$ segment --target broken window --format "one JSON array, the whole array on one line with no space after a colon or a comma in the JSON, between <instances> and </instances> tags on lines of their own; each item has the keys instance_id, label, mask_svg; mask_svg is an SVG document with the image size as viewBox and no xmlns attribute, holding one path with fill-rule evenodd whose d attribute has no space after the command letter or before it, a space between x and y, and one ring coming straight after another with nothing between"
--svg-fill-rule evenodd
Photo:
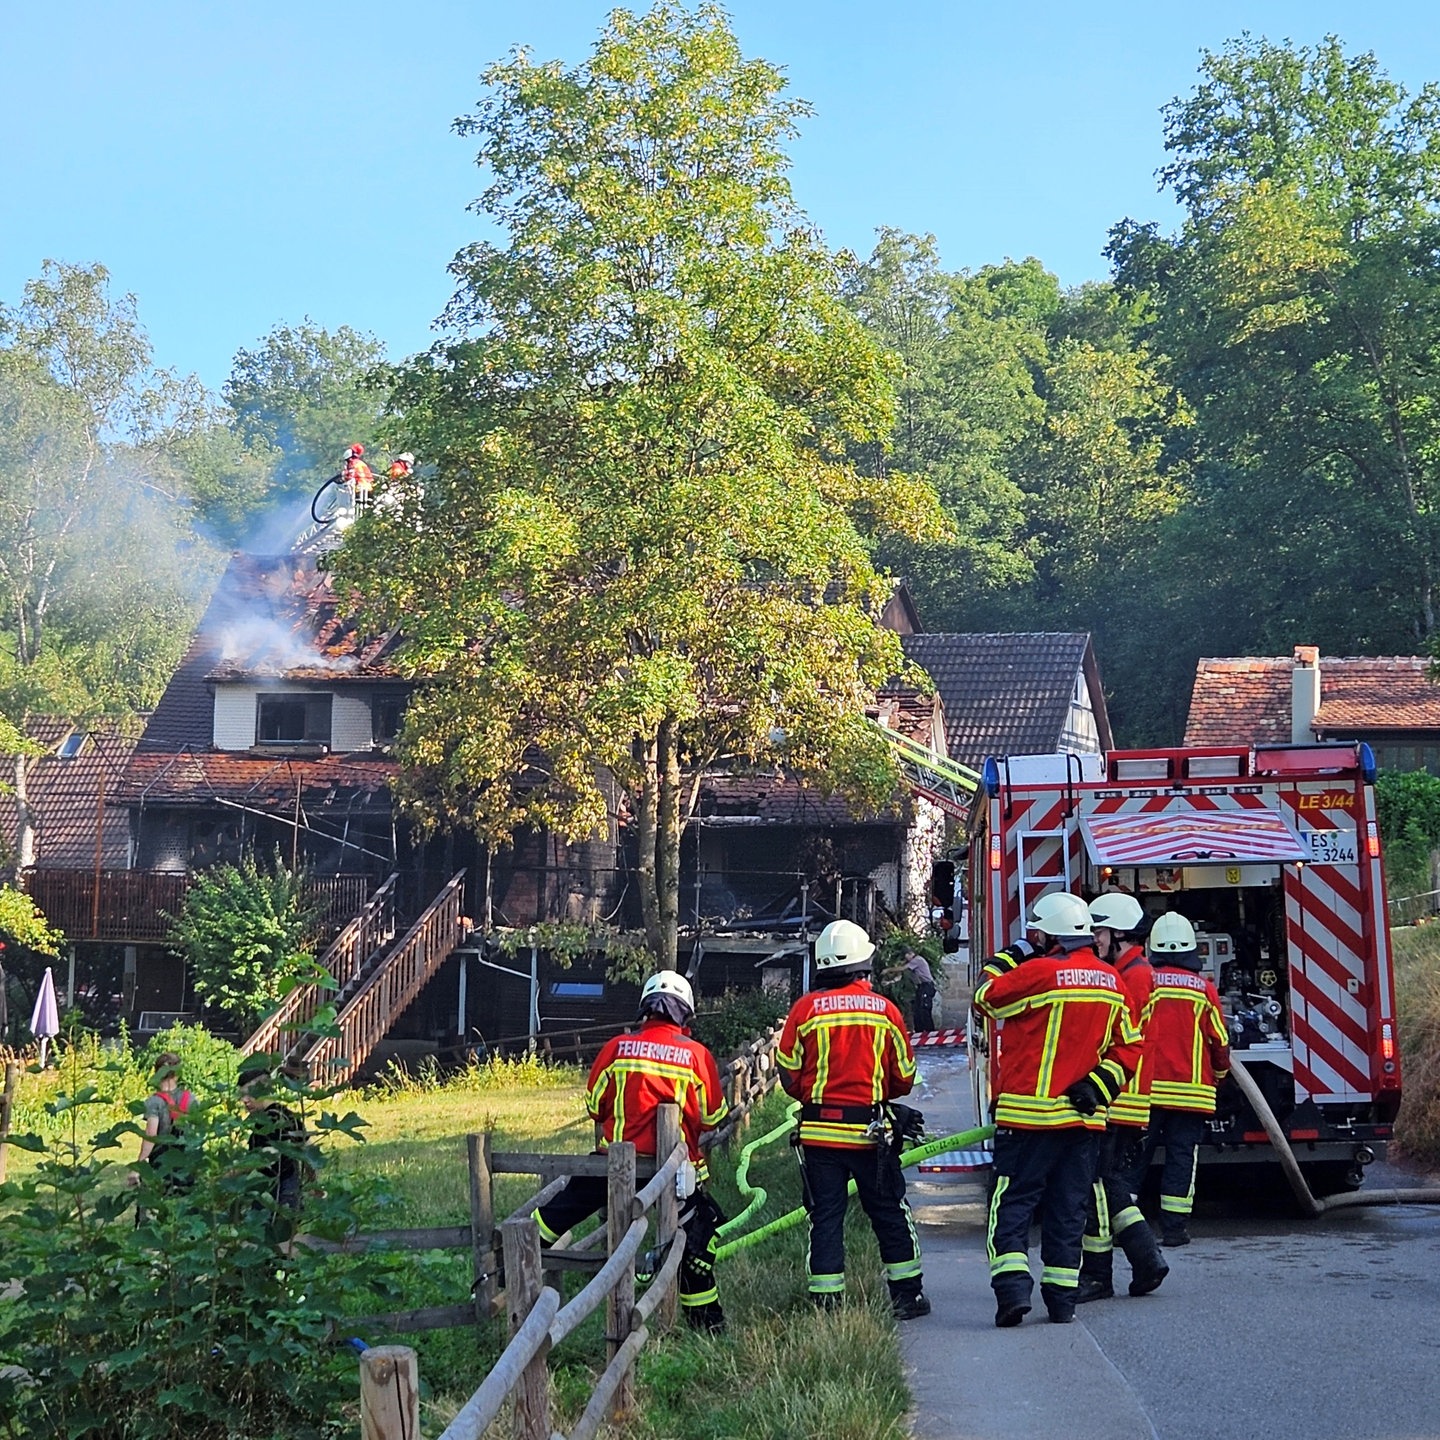
<instances>
[{"instance_id":1,"label":"broken window","mask_svg":"<svg viewBox=\"0 0 1440 1440\"><path fill-rule=\"evenodd\" d=\"M289 694L261 694L257 700L256 744L329 744L331 739L331 695L327 693L293 693Z\"/></svg>"},{"instance_id":2,"label":"broken window","mask_svg":"<svg viewBox=\"0 0 1440 1440\"><path fill-rule=\"evenodd\" d=\"M380 693L372 698L372 740L377 745L388 745L394 742L399 732L405 706L405 696Z\"/></svg>"}]
</instances>

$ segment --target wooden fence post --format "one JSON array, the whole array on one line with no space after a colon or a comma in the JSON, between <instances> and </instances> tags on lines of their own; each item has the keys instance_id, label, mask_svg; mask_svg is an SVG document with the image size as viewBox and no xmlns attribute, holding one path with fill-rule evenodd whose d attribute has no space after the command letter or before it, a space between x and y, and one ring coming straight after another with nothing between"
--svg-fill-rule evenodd
<instances>
[{"instance_id":1,"label":"wooden fence post","mask_svg":"<svg viewBox=\"0 0 1440 1440\"><path fill-rule=\"evenodd\" d=\"M512 1337L524 1322L540 1294L542 1283L540 1236L537 1222L531 1217L513 1217L503 1222L501 1230L506 1282L505 1290L510 1333ZM514 1390L513 1440L551 1440L547 1361L549 1345L547 1340L525 1368Z\"/></svg>"},{"instance_id":2,"label":"wooden fence post","mask_svg":"<svg viewBox=\"0 0 1440 1440\"><path fill-rule=\"evenodd\" d=\"M8 1162L8 1148L7 1143L11 1128L15 1094L17 1089L20 1066L14 1062L7 1062L5 1068L3 1092L0 1092L0 1183L5 1182Z\"/></svg>"},{"instance_id":3,"label":"wooden fence post","mask_svg":"<svg viewBox=\"0 0 1440 1440\"><path fill-rule=\"evenodd\" d=\"M405 1346L380 1346L365 1350L360 1357L361 1440L415 1440L419 1435L419 1382L416 1352Z\"/></svg>"},{"instance_id":4,"label":"wooden fence post","mask_svg":"<svg viewBox=\"0 0 1440 1440\"><path fill-rule=\"evenodd\" d=\"M616 1250L631 1225L636 1191L636 1151L632 1142L620 1142L609 1147L607 1171L608 1198L607 1219L607 1249L611 1254ZM632 1314L635 1298L635 1268L632 1260L625 1268L607 1299L607 1364L612 1360L632 1330ZM616 1391L612 1408L612 1418L619 1420L630 1414L634 1406L633 1369L623 1376Z\"/></svg>"},{"instance_id":5,"label":"wooden fence post","mask_svg":"<svg viewBox=\"0 0 1440 1440\"><path fill-rule=\"evenodd\" d=\"M473 1284L472 1293L477 1321L488 1319L497 1292L494 1250L494 1219L491 1165L492 1133L467 1134L472 1242Z\"/></svg>"},{"instance_id":6,"label":"wooden fence post","mask_svg":"<svg viewBox=\"0 0 1440 1440\"><path fill-rule=\"evenodd\" d=\"M671 1184L664 1189L656 1204L656 1240L657 1268L667 1257L678 1228L678 1203L675 1186ZM674 1103L660 1105L657 1115L657 1133L656 1154L657 1164L662 1164L682 1138L679 1109ZM672 1288L654 1312L657 1328L662 1331L674 1325L677 1307L677 1288Z\"/></svg>"}]
</instances>

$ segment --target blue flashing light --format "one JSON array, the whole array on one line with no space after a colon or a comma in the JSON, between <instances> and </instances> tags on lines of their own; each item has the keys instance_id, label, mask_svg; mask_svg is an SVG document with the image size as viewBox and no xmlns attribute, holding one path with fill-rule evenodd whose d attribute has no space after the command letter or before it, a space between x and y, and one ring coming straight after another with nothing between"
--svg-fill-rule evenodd
<instances>
[{"instance_id":1,"label":"blue flashing light","mask_svg":"<svg viewBox=\"0 0 1440 1440\"><path fill-rule=\"evenodd\" d=\"M1373 750L1369 744L1362 741L1357 746L1358 759L1364 783L1372 785L1376 782L1377 774L1377 766Z\"/></svg>"},{"instance_id":2,"label":"blue flashing light","mask_svg":"<svg viewBox=\"0 0 1440 1440\"><path fill-rule=\"evenodd\" d=\"M983 763L982 772L982 782L988 797L993 798L999 793L999 770L997 760L993 757L987 757Z\"/></svg>"}]
</instances>

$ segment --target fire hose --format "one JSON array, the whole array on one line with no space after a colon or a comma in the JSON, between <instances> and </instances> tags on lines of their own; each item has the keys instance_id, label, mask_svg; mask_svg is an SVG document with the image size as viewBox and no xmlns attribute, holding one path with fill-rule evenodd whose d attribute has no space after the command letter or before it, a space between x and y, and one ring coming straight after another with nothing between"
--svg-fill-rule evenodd
<instances>
[{"instance_id":1,"label":"fire hose","mask_svg":"<svg viewBox=\"0 0 1440 1440\"><path fill-rule=\"evenodd\" d=\"M938 1154L978 1144L994 1136L994 1126L987 1125L932 1140L903 1152L899 1157L902 1168L916 1165ZM804 1206L799 1206L774 1220L719 1247L715 1259L723 1259L739 1250L760 1242L795 1226L805 1219L807 1213ZM751 1144L757 1146L790 1129L791 1117L784 1124ZM856 1189L853 1179L849 1188L852 1195ZM749 1215L755 1207L749 1207L744 1214Z\"/></svg>"},{"instance_id":2,"label":"fire hose","mask_svg":"<svg viewBox=\"0 0 1440 1440\"><path fill-rule=\"evenodd\" d=\"M1232 1054L1232 1074L1238 1087L1252 1107L1269 1137L1287 1181L1306 1215L1315 1218L1337 1209L1370 1206L1416 1204L1440 1204L1440 1187L1399 1189L1393 1188L1337 1195L1318 1200L1311 1192L1287 1138L1260 1089L1243 1064Z\"/></svg>"},{"instance_id":3,"label":"fire hose","mask_svg":"<svg viewBox=\"0 0 1440 1440\"><path fill-rule=\"evenodd\" d=\"M750 1160L755 1150L790 1133L800 1109L800 1102L792 1101L786 1115L779 1125L749 1143L742 1149L735 1173L736 1184L742 1196L749 1196L749 1202L739 1215L719 1226L716 1233L718 1239L738 1229L765 1204L769 1194L763 1187L750 1185L748 1175Z\"/></svg>"}]
</instances>

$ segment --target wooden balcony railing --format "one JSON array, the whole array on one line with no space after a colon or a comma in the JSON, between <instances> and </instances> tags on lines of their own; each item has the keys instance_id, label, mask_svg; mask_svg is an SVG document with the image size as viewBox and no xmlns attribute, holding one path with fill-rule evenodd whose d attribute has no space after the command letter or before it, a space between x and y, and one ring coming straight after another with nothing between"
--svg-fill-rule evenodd
<instances>
[{"instance_id":1,"label":"wooden balcony railing","mask_svg":"<svg viewBox=\"0 0 1440 1440\"><path fill-rule=\"evenodd\" d=\"M468 932L462 920L464 870L455 875L355 995L345 1004L337 1018L338 1035L321 1038L303 1056L313 1078L323 1084L348 1084L388 1030Z\"/></svg>"},{"instance_id":2,"label":"wooden balcony railing","mask_svg":"<svg viewBox=\"0 0 1440 1440\"><path fill-rule=\"evenodd\" d=\"M317 962L334 982L334 990L313 984L297 987L282 1002L279 1008L262 1022L241 1046L241 1054L276 1053L292 1049L299 1033L331 995L340 995L359 975L365 964L395 937L395 891L399 876L393 873L365 903L359 914L352 916Z\"/></svg>"},{"instance_id":3,"label":"wooden balcony railing","mask_svg":"<svg viewBox=\"0 0 1440 1440\"><path fill-rule=\"evenodd\" d=\"M96 871L36 868L20 873L19 882L53 926L62 930L69 941L97 940L115 943L164 942L170 930L169 915L177 914L194 877L188 873L127 870L104 870ZM375 881L368 875L311 876L306 885L307 896L322 904L319 923L323 935L330 936L361 909Z\"/></svg>"}]
</instances>

